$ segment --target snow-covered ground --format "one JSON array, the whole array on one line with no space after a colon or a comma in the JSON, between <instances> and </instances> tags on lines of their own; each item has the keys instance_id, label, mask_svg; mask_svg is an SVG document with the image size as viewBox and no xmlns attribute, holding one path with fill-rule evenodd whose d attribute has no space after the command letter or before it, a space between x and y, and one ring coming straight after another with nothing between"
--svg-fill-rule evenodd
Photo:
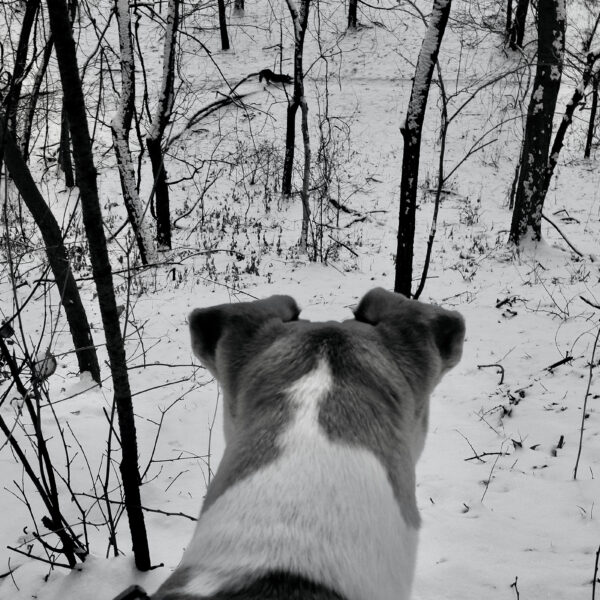
<instances>
[{"instance_id":1,"label":"snow-covered ground","mask_svg":"<svg viewBox=\"0 0 600 600\"><path fill-rule=\"evenodd\" d=\"M119 303L130 302L127 349L138 430L143 499L153 564L164 565L144 575L134 570L125 516L118 523L119 558L110 558L105 504L90 497L103 495L112 391L109 379L100 390L78 375L67 329L52 291L47 301L40 291L24 312L23 329L27 344L51 348L60 365L48 382L53 407L43 420L57 469L64 474L69 460L71 484L86 511L92 556L75 572L27 559L7 546L27 552L34 523L18 489L24 486L38 523L43 513L32 488L4 441L0 439L0 599L109 599L135 581L152 592L178 562L190 536L208 483L223 451L218 388L207 372L195 363L189 345L186 317L191 308L282 293L296 297L305 319L347 319L355 302L373 286L392 288L402 147L401 127L424 27L413 9L365 12L359 18L366 27L346 34L344 6L321 3L322 51L316 42L317 14L313 5L305 58L313 156L317 162L319 116L324 115L326 79L333 138L329 159L336 165L330 197L356 212L338 214L326 204L325 263L312 263L296 250L301 216L300 197L282 200L272 187L279 185L286 107L285 90L250 79L237 90L247 95L248 109L226 109L180 136L167 167L172 182L213 156L212 172L206 165L192 179L172 185L174 211L193 206L205 181L216 179L199 206L179 223L168 265L115 275ZM449 126L445 171L450 172L472 149L491 141L463 162L445 185L429 276L422 299L461 311L467 322L464 358L434 393L429 437L417 471L417 497L423 519L414 597L452 599L584 600L592 597L595 553L600 545L600 416L598 379L591 379L577 480L573 478L591 359L600 318L600 263L596 256L600 235L600 172L596 158L582 160L584 123L575 123L549 192L544 210L582 254L577 256L553 227L544 222L544 242L515 251L507 245L510 212L507 205L522 133L521 108L529 100L520 86L530 74L519 58L503 49L501 35L470 20L503 30L497 2L456 2L440 56L447 93L451 96L450 115L478 90ZM232 51L220 53L213 20L188 27L180 67L185 83L179 91L173 136L184 130L185 117L227 89L208 57L195 44L191 31L214 52L212 57L232 84L263 68L274 67L282 22L284 72L292 72L291 24L285 4L248 3L245 15L230 15ZM424 136L414 272L420 275L431 218L439 149L439 93L432 87ZM109 228L115 230L123 218L117 177L110 152L98 159L100 190ZM74 203L51 169L42 186L60 219ZM101 323L90 280L81 280L82 293L97 343L102 344ZM156 32L145 36L150 85L158 86L160 37ZM575 49L586 17L578 3L572 3L567 42ZM7 265L0 272L0 304L3 318L14 312ZM22 258L19 280L31 283L39 276L39 251ZM121 498L113 466L108 486L116 513ZM13 424L18 401L0 405L1 416ZM563 108L575 82L567 72L558 106ZM111 244L115 271L124 269L122 246ZM67 494L62 509L77 523L80 514ZM111 132L100 126L97 144L106 151ZM148 198L151 181L146 170L141 195ZM65 454L55 421L64 432L69 458ZM32 289L27 284L16 291L22 301ZM515 74L484 86L505 70ZM84 264L77 277L89 276L89 265ZM431 2L416 3L427 13ZM34 541L32 554L43 555Z\"/></svg>"}]
</instances>

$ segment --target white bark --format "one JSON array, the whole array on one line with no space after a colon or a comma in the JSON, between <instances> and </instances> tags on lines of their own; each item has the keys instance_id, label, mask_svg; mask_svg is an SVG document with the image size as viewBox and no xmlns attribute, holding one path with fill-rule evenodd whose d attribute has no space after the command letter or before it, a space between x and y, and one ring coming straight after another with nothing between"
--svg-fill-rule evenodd
<instances>
[{"instance_id":1,"label":"white bark","mask_svg":"<svg viewBox=\"0 0 600 600\"><path fill-rule=\"evenodd\" d=\"M128 0L116 0L116 13L118 26L120 46L121 86L121 96L117 110L111 122L113 140L121 182L123 195L127 210L138 244L140 251L147 262L155 262L157 257L151 229L150 219L146 217L146 208L138 195L132 157L129 145L129 133L134 109L135 89L134 56L131 35L131 26Z\"/></svg>"},{"instance_id":2,"label":"white bark","mask_svg":"<svg viewBox=\"0 0 600 600\"><path fill-rule=\"evenodd\" d=\"M178 18L179 0L169 0L167 12L163 58L163 67L161 89L155 115L152 121L152 125L148 134L149 139L157 140L161 138L168 123L171 117L174 100L174 76L175 54L175 40L178 24Z\"/></svg>"}]
</instances>

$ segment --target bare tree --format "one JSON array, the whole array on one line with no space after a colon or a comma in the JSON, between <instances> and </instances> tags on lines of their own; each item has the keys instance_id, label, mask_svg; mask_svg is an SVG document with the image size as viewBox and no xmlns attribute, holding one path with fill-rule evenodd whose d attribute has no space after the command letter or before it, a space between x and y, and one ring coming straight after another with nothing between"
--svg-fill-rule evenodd
<instances>
[{"instance_id":1,"label":"bare tree","mask_svg":"<svg viewBox=\"0 0 600 600\"><path fill-rule=\"evenodd\" d=\"M521 160L521 165L515 197L515 201L509 238L512 243L519 244L526 236L536 240L541 239L541 230L542 210L547 189L550 146L553 120L563 67L565 42L565 0L538 0L538 60L526 122Z\"/></svg>"},{"instance_id":2,"label":"bare tree","mask_svg":"<svg viewBox=\"0 0 600 600\"><path fill-rule=\"evenodd\" d=\"M219 24L222 50L230 50L230 45L227 28L226 13L226 9L225 0L217 0L218 8Z\"/></svg>"},{"instance_id":3,"label":"bare tree","mask_svg":"<svg viewBox=\"0 0 600 600\"><path fill-rule=\"evenodd\" d=\"M401 182L398 234L394 291L410 296L411 293L416 204L422 130L433 71L435 66L451 8L451 0L434 0L432 11L417 62L406 119L401 129L404 141Z\"/></svg>"},{"instance_id":4,"label":"bare tree","mask_svg":"<svg viewBox=\"0 0 600 600\"><path fill-rule=\"evenodd\" d=\"M149 228L149 220L144 206L140 199L136 184L133 162L129 145L129 135L135 108L135 73L134 56L131 33L131 21L128 0L116 0L115 7L119 33L120 49L121 83L121 90L120 103L111 123L113 142L117 160L123 197L129 220L135 236L142 263L147 264L156 260L154 249L154 243Z\"/></svg>"},{"instance_id":5,"label":"bare tree","mask_svg":"<svg viewBox=\"0 0 600 600\"><path fill-rule=\"evenodd\" d=\"M356 29L357 25L357 8L358 0L349 0L348 9L348 29Z\"/></svg>"},{"instance_id":6,"label":"bare tree","mask_svg":"<svg viewBox=\"0 0 600 600\"><path fill-rule=\"evenodd\" d=\"M600 79L600 73L595 73L592 78L592 91L591 93L592 97L586 142L584 153L584 158L589 158L591 153L591 149L595 131L599 89Z\"/></svg>"},{"instance_id":7,"label":"bare tree","mask_svg":"<svg viewBox=\"0 0 600 600\"><path fill-rule=\"evenodd\" d=\"M310 0L301 0L299 10L293 0L286 0L292 19L294 27L294 91L287 110L286 145L282 183L282 192L287 195L291 195L293 166L295 150L295 123L297 110L300 106L302 117L302 130L304 146L304 163L302 192L303 214L300 243L301 250L306 251L310 213L309 198L310 154L310 143L308 127L308 106L305 97L303 63L303 48L308 19L310 4Z\"/></svg>"},{"instance_id":8,"label":"bare tree","mask_svg":"<svg viewBox=\"0 0 600 600\"><path fill-rule=\"evenodd\" d=\"M555 135L551 150L548 159L548 163L542 196L545 197L561 151L564 144L564 139L568 129L573 121L573 115L576 108L580 104L584 97L585 91L591 80L593 75L596 62L600 57L600 52L590 52L587 57L586 64L583 74L581 83L577 86L570 100L567 105L559 126Z\"/></svg>"},{"instance_id":9,"label":"bare tree","mask_svg":"<svg viewBox=\"0 0 600 600\"><path fill-rule=\"evenodd\" d=\"M507 0L506 11L506 18L505 35L505 39L507 42L510 38L512 27L513 0Z\"/></svg>"},{"instance_id":10,"label":"bare tree","mask_svg":"<svg viewBox=\"0 0 600 600\"><path fill-rule=\"evenodd\" d=\"M529 6L529 0L518 0L518 1L510 31L510 47L514 50L518 48L522 48L523 44L525 29L527 14Z\"/></svg>"},{"instance_id":11,"label":"bare tree","mask_svg":"<svg viewBox=\"0 0 600 600\"><path fill-rule=\"evenodd\" d=\"M123 340L120 327L112 277L112 272L108 254L98 193L95 168L86 115L86 109L77 61L75 44L71 29L67 4L64 0L47 0L50 24L54 40L64 99L73 146L77 180L80 192L83 220L89 244L93 275L96 287L111 369L114 393L114 400L117 410L121 439L122 458L120 467L136 567L144 571L150 568L150 558L144 518L141 505L136 432Z\"/></svg>"},{"instance_id":12,"label":"bare tree","mask_svg":"<svg viewBox=\"0 0 600 600\"><path fill-rule=\"evenodd\" d=\"M31 0L25 4L25 10L18 44L15 57L15 63L9 91L5 100L5 104L8 108L7 118L8 130L16 137L16 119L23 80L25 75L27 59L31 33L35 20L37 16L40 4L40 0Z\"/></svg>"},{"instance_id":13,"label":"bare tree","mask_svg":"<svg viewBox=\"0 0 600 600\"><path fill-rule=\"evenodd\" d=\"M159 248L171 248L170 200L162 147L164 132L171 118L174 100L175 56L177 34L179 23L179 10L180 0L169 0L167 11L166 26L163 59L162 81L158 103L150 131L146 138L146 144L151 161L154 180L154 195L156 199L157 241Z\"/></svg>"},{"instance_id":14,"label":"bare tree","mask_svg":"<svg viewBox=\"0 0 600 600\"><path fill-rule=\"evenodd\" d=\"M11 133L5 129L0 114L0 140L3 140L4 162L15 185L38 227L43 238L50 267L57 285L73 341L80 372L89 372L96 383L101 384L100 369L88 319L80 297L79 291L71 270L60 227L36 185L24 159Z\"/></svg>"}]
</instances>

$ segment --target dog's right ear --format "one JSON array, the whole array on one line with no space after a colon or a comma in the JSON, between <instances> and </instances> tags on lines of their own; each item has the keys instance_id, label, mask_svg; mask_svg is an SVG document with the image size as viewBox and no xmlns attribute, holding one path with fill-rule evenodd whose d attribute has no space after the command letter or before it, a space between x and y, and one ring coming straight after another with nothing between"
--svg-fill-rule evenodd
<instances>
[{"instance_id":1,"label":"dog's right ear","mask_svg":"<svg viewBox=\"0 0 600 600\"><path fill-rule=\"evenodd\" d=\"M424 348L430 340L436 349L442 362L442 373L455 366L461 358L465 333L464 318L457 312L406 298L404 295L387 291L382 288L375 288L365 295L354 312L356 320L378 327L383 327L389 337L400 342L397 349L399 355L406 355L408 347L415 350ZM390 345L390 349L394 349L395 345Z\"/></svg>"},{"instance_id":2,"label":"dog's right ear","mask_svg":"<svg viewBox=\"0 0 600 600\"><path fill-rule=\"evenodd\" d=\"M300 311L295 301L292 297L284 295L274 295L266 299L235 304L224 304L206 308L193 310L188 317L193 352L199 359L203 365L209 369L214 376L218 376L215 357L219 341L227 334L231 334L240 338L240 342L255 334L260 327L270 320L278 320L282 322L287 322L297 320Z\"/></svg>"}]
</instances>

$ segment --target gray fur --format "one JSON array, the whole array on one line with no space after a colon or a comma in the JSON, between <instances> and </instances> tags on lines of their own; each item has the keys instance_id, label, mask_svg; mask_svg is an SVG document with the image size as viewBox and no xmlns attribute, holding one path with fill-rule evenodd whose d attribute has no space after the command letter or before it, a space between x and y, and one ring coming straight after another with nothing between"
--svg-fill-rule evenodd
<instances>
[{"instance_id":1,"label":"gray fur","mask_svg":"<svg viewBox=\"0 0 600 600\"><path fill-rule=\"evenodd\" d=\"M429 395L444 373L460 360L464 335L464 321L458 313L418 302L378 288L364 296L355 312L355 319L342 322L313 323L298 320L299 309L290 296L275 296L259 301L194 310L189 317L192 346L199 359L217 378L224 392L225 409L226 450L216 475L209 487L203 508L203 514L229 488L276 459L281 452L277 441L295 416L288 391L293 383L316 368L320 361L325 361L331 373L333 385L319 406L318 424L332 441L370 450L382 463L406 522L415 529L420 525L415 496L415 468L426 434L429 409ZM178 570L164 583L155 599L184 599L177 594L191 578L189 566ZM319 600L339 598L334 591L316 590L314 595L295 595L288 589L285 596L275 592L263 598L312 598ZM219 592L211 600L259 598L258 589L246 594ZM255 575L250 575L248 585L252 588Z\"/></svg>"}]
</instances>

